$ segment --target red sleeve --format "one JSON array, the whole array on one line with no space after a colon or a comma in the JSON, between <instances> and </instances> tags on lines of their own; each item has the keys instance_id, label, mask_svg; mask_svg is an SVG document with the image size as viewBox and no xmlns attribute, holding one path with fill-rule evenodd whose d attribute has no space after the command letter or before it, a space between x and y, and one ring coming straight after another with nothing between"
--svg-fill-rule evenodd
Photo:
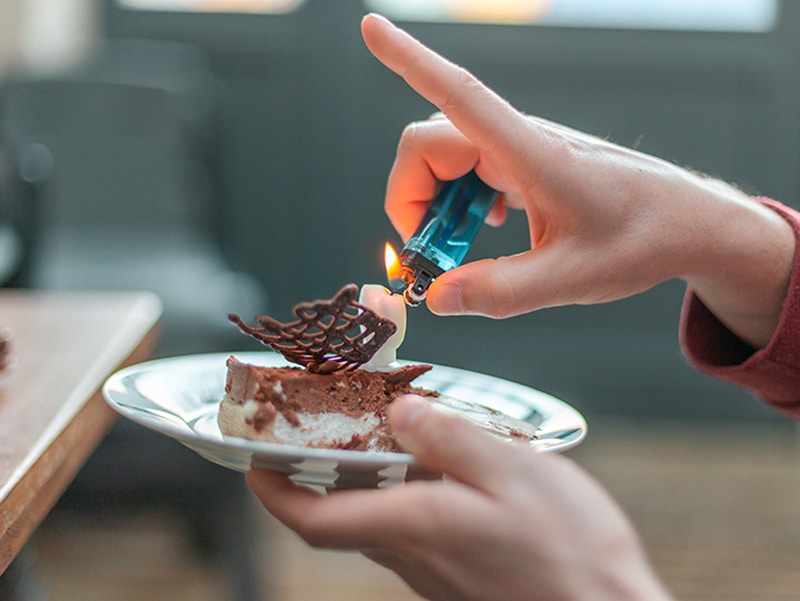
<instances>
[{"instance_id":1,"label":"red sleeve","mask_svg":"<svg viewBox=\"0 0 800 601\"><path fill-rule=\"evenodd\" d=\"M682 350L696 368L718 378L751 390L772 406L800 419L800 212L770 200L760 199L763 203L782 215L792 226L798 241L788 295L783 307L778 327L765 349L755 350L723 326L692 292L688 289L682 312L680 333Z\"/></svg>"}]
</instances>

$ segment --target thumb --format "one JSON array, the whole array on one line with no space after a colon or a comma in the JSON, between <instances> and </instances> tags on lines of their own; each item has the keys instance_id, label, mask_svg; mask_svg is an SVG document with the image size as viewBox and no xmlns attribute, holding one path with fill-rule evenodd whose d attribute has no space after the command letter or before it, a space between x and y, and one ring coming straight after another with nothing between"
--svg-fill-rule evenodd
<instances>
[{"instance_id":1,"label":"thumb","mask_svg":"<svg viewBox=\"0 0 800 601\"><path fill-rule=\"evenodd\" d=\"M509 256L471 262L444 273L435 280L429 289L426 302L429 309L437 315L481 315L496 318L508 318L548 306L559 304L558 298L566 292L564 277L565 265L555 258L564 254L549 248L541 248ZM564 257L566 263L571 263L570 257ZM564 299L573 303L578 299Z\"/></svg>"},{"instance_id":2,"label":"thumb","mask_svg":"<svg viewBox=\"0 0 800 601\"><path fill-rule=\"evenodd\" d=\"M444 407L414 395L406 395L395 400L390 407L389 423L402 447L416 456L419 461L434 471L447 475L486 492L498 492L508 480L509 457L520 448L495 437Z\"/></svg>"}]
</instances>

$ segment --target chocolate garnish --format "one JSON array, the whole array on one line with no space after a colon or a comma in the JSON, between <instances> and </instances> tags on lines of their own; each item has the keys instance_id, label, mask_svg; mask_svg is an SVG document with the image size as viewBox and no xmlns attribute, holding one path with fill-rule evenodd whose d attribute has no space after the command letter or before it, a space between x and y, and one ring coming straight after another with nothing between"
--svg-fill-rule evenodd
<instances>
[{"instance_id":1,"label":"chocolate garnish","mask_svg":"<svg viewBox=\"0 0 800 601\"><path fill-rule=\"evenodd\" d=\"M357 302L359 287L353 283L345 286L331 299L299 303L293 309L298 321L283 323L269 316L255 317L260 327L248 326L239 315L229 314L229 320L238 326L242 331L279 352L288 360L304 367L309 371L322 374L355 369L369 360L398 329L395 323L379 315L371 309Z\"/></svg>"}]
</instances>

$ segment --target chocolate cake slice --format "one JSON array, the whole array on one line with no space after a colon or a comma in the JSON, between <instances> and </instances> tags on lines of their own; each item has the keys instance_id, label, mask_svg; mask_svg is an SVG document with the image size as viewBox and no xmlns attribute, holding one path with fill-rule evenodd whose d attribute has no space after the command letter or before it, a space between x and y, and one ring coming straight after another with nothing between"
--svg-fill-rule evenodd
<instances>
[{"instance_id":1,"label":"chocolate cake slice","mask_svg":"<svg viewBox=\"0 0 800 601\"><path fill-rule=\"evenodd\" d=\"M431 368L427 365L410 365L391 372L370 372L358 369L321 374L294 367L266 367L243 363L231 355L227 363L226 395L220 405L218 423L223 434L257 440L307 446L357 450L396 451L398 447L386 423L386 410L395 398L407 392L427 393L411 387L411 381Z\"/></svg>"},{"instance_id":2,"label":"chocolate cake slice","mask_svg":"<svg viewBox=\"0 0 800 601\"><path fill-rule=\"evenodd\" d=\"M387 425L387 409L393 400L409 391L431 397L437 393L412 387L414 379L432 368L428 365L407 365L391 371L367 371L358 367L367 362L395 330L394 324L357 302L358 287L352 284L342 288L333 299L299 304L293 310L299 320L284 324L266 316L257 318L258 327L249 326L235 314L229 318L245 332L257 338L302 367L266 367L244 363L232 356L227 361L226 394L220 404L218 419L220 430L224 435L304 446L371 451L397 451L398 446Z\"/></svg>"}]
</instances>

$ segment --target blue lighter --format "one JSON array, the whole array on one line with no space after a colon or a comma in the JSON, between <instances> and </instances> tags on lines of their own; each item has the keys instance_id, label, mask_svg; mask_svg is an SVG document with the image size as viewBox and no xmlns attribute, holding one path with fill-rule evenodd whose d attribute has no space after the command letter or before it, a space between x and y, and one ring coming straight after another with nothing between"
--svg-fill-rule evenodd
<instances>
[{"instance_id":1,"label":"blue lighter","mask_svg":"<svg viewBox=\"0 0 800 601\"><path fill-rule=\"evenodd\" d=\"M446 182L430 206L418 229L405 245L399 257L401 267L399 277L391 278L389 284L393 292L402 293L407 304L415 307L425 299L428 289L433 280L446 271L460 265L499 193L483 182L473 170L457 180Z\"/></svg>"}]
</instances>

